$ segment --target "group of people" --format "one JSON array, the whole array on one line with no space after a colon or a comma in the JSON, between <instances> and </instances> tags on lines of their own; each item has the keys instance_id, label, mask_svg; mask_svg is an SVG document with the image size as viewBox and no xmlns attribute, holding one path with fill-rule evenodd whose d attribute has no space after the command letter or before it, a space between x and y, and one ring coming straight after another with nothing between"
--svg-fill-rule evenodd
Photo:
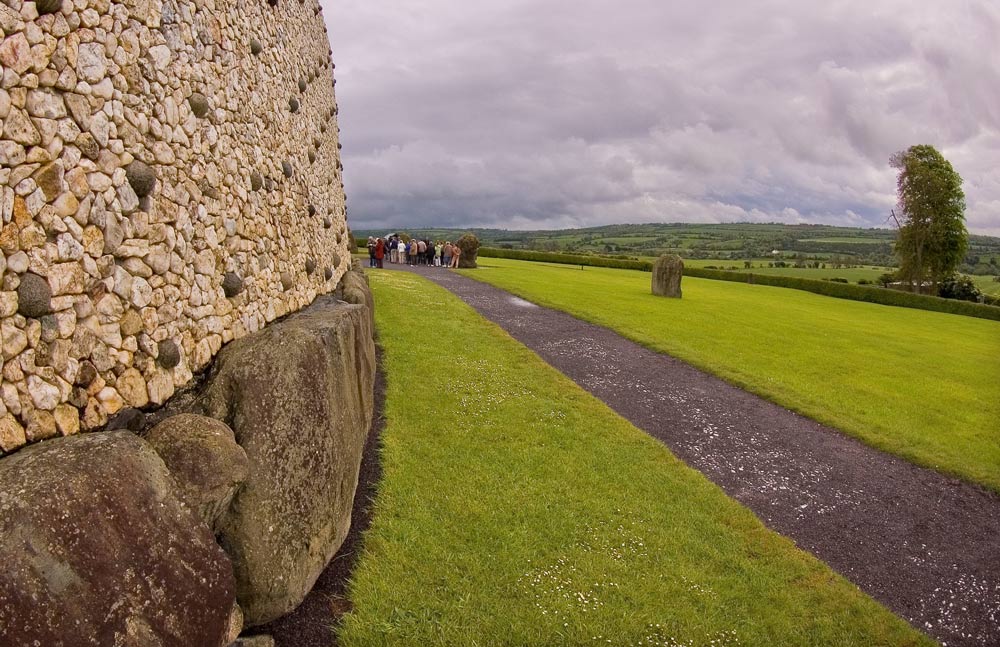
<instances>
[{"instance_id":1,"label":"group of people","mask_svg":"<svg viewBox=\"0 0 1000 647\"><path fill-rule=\"evenodd\" d=\"M428 266L458 268L462 251L459 246L448 241L435 243L426 239L413 239L406 241L402 240L398 235L392 235L385 239L381 238L369 237L367 243L371 268L382 268L385 260L394 264L406 264L410 266L424 265Z\"/></svg>"}]
</instances>

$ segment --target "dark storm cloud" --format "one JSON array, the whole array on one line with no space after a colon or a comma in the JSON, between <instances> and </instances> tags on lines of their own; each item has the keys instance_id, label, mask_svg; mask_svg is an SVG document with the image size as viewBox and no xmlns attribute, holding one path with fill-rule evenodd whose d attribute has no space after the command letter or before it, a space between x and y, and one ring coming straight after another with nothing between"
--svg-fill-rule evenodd
<instances>
[{"instance_id":1,"label":"dark storm cloud","mask_svg":"<svg viewBox=\"0 0 1000 647\"><path fill-rule=\"evenodd\" d=\"M823 4L786 1L670 3L654 0L417 1L323 0L335 58L350 219L355 228L428 225L539 228L653 221L777 221L882 226L894 202L894 175L887 162L891 153L919 142L939 147L966 179L969 229L1000 235L1000 48L1000 10L991 2L912 3L899 0L832 0Z\"/></svg>"}]
</instances>

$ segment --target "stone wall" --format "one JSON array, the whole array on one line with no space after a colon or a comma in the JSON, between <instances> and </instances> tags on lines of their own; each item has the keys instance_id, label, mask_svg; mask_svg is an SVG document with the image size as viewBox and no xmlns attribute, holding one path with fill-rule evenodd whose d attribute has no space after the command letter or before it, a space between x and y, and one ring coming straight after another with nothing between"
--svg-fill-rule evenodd
<instances>
[{"instance_id":1,"label":"stone wall","mask_svg":"<svg viewBox=\"0 0 1000 647\"><path fill-rule=\"evenodd\" d=\"M3 227L0 237L0 319L3 367L0 403L0 456L33 441L100 427L123 408L160 405L211 361L223 344L246 335L332 291L350 266L331 55L318 0L38 0L0 0L0 66L0 205Z\"/></svg>"}]
</instances>

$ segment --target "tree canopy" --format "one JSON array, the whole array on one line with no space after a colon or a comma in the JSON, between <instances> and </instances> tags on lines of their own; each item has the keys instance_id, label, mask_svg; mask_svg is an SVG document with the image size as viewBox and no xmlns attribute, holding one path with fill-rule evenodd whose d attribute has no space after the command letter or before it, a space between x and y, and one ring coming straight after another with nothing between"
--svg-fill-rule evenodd
<instances>
[{"instance_id":1,"label":"tree canopy","mask_svg":"<svg viewBox=\"0 0 1000 647\"><path fill-rule=\"evenodd\" d=\"M932 145L917 145L893 155L890 161L892 166L898 170L897 191L900 214L893 213L898 229L896 251L900 264L899 276L918 291L925 281L930 281L934 288L954 272L964 257L968 246L968 237L964 214L966 206L961 177L952 166Z\"/></svg>"}]
</instances>

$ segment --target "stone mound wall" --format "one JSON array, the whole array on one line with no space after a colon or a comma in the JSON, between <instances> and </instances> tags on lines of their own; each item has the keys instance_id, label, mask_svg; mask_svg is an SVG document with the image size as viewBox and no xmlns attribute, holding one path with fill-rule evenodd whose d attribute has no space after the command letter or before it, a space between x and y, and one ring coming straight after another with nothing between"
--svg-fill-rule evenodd
<instances>
[{"instance_id":1,"label":"stone mound wall","mask_svg":"<svg viewBox=\"0 0 1000 647\"><path fill-rule=\"evenodd\" d=\"M0 405L0 455L35 441L101 427L121 408L162 404L225 345L333 290L350 266L331 53L317 0L37 0L0 0L0 66L0 204L3 226L0 236L0 320L3 366Z\"/></svg>"}]
</instances>

